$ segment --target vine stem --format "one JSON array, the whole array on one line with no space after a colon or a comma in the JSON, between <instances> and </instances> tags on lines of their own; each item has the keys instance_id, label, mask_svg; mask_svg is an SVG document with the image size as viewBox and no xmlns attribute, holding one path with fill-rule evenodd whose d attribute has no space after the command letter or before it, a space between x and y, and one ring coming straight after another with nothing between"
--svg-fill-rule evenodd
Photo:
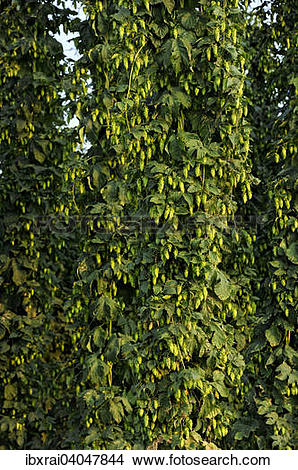
<instances>
[{"instance_id":1,"label":"vine stem","mask_svg":"<svg viewBox=\"0 0 298 470\"><path fill-rule=\"evenodd\" d=\"M128 130L130 133L130 127L127 112L128 103L128 99L130 94L132 81L132 76L134 65L138 56L145 45L146 44L146 40L144 43L137 52L135 56L134 57L130 72L129 81L126 99L125 110L125 116Z\"/></svg>"}]
</instances>

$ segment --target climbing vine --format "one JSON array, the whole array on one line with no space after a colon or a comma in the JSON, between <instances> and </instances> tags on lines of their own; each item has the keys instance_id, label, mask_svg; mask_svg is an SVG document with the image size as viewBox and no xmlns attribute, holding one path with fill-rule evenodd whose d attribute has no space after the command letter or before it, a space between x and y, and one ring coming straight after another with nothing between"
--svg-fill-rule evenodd
<instances>
[{"instance_id":1,"label":"climbing vine","mask_svg":"<svg viewBox=\"0 0 298 470\"><path fill-rule=\"evenodd\" d=\"M295 430L297 426L296 400L297 390L297 343L295 337L297 326L296 312L297 308L297 201L295 197L297 182L297 165L295 160L297 152L295 138L297 95L297 78L295 78L295 30L297 23L294 2L272 1L269 9L262 5L251 12L248 49L250 57L248 80L249 85L248 92L251 103L249 112L252 129L252 140L251 153L254 173L261 181L253 193L252 202L247 211L257 219L257 241L254 247L257 268L255 279L254 292L257 308L256 322L252 342L247 351L247 374L251 386L246 398L246 418L241 418L242 430L238 436L240 441L244 439L244 448L295 449Z\"/></svg>"},{"instance_id":2,"label":"climbing vine","mask_svg":"<svg viewBox=\"0 0 298 470\"><path fill-rule=\"evenodd\" d=\"M71 322L64 310L64 303L72 288L72 259L77 259L73 233L67 221L71 213L70 186L66 181L64 166L69 159L73 159L73 145L71 135L65 128L65 107L63 103L67 97L65 61L62 46L53 36L62 24L67 25L69 12L49 2L25 1L1 1L0 21L1 25L0 39L1 59L0 83L0 210L1 214L0 261L0 316L0 376L0 443L7 448L37 448L62 446L63 435L67 422L67 408L73 397L73 391L69 388L73 375L73 331Z\"/></svg>"},{"instance_id":3,"label":"climbing vine","mask_svg":"<svg viewBox=\"0 0 298 470\"><path fill-rule=\"evenodd\" d=\"M0 82L0 230L0 438L2 449L74 448L103 449L295 449L297 377L296 360L297 257L296 148L295 135L297 88L295 73L295 44L296 16L294 2L264 2L260 6L236 0L86 0L72 3L83 8L84 20L66 8L65 2L0 0ZM80 58L72 63L67 60L56 35L62 29L73 32ZM77 128L69 128L70 119L77 118Z\"/></svg>"},{"instance_id":4,"label":"climbing vine","mask_svg":"<svg viewBox=\"0 0 298 470\"><path fill-rule=\"evenodd\" d=\"M87 18L78 43L79 50L83 55L76 67L91 80L92 91L83 96L78 104L77 115L80 120L80 132L91 144L87 154L86 181L90 182L82 199L83 207L89 206L89 234L85 246L86 255L79 266L80 278L75 287L74 303L83 299L79 309L91 327L81 374L83 383L82 399L85 404L86 433L85 444L98 448L143 448L158 443L163 448L212 448L228 446L230 429L237 414L237 405L244 393L241 378L245 364L241 352L247 340L246 328L251 323L252 312L247 311L247 280L228 269L231 248L239 243L239 232L232 219L237 208L236 191L245 202L251 197L252 178L248 159L249 129L246 121L247 101L243 94L245 75L245 55L241 45L244 19L240 11L226 2L118 2L83 2Z\"/></svg>"}]
</instances>

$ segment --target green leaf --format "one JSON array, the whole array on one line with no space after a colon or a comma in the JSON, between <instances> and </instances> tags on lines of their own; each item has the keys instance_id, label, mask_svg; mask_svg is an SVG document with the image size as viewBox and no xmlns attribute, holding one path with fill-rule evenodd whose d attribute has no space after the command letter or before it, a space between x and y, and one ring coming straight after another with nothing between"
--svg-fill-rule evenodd
<instances>
[{"instance_id":1,"label":"green leaf","mask_svg":"<svg viewBox=\"0 0 298 470\"><path fill-rule=\"evenodd\" d=\"M189 108L191 104L191 100L190 96L185 93L179 88L175 87L176 88L172 88L171 92L174 99L176 101L184 107L187 108Z\"/></svg>"},{"instance_id":2,"label":"green leaf","mask_svg":"<svg viewBox=\"0 0 298 470\"><path fill-rule=\"evenodd\" d=\"M218 415L220 413L220 409L219 408L215 406L215 402L208 397L206 397L203 401L202 405L200 408L199 415L203 417L211 419Z\"/></svg>"},{"instance_id":3,"label":"green leaf","mask_svg":"<svg viewBox=\"0 0 298 470\"><path fill-rule=\"evenodd\" d=\"M20 135L24 129L26 125L27 124L25 120L17 119L16 122L17 131Z\"/></svg>"},{"instance_id":4,"label":"green leaf","mask_svg":"<svg viewBox=\"0 0 298 470\"><path fill-rule=\"evenodd\" d=\"M245 439L249 437L250 433L254 432L257 428L257 422L254 420L246 418L244 424L243 420L244 421L243 419L242 422L237 421L234 426L235 438L237 440L242 440L244 437Z\"/></svg>"},{"instance_id":5,"label":"green leaf","mask_svg":"<svg viewBox=\"0 0 298 470\"><path fill-rule=\"evenodd\" d=\"M98 168L95 167L93 170L92 176L93 180L93 184L97 189L99 186L99 181L100 173L98 169Z\"/></svg>"},{"instance_id":6,"label":"green leaf","mask_svg":"<svg viewBox=\"0 0 298 470\"><path fill-rule=\"evenodd\" d=\"M88 405L93 406L98 398L98 395L95 390L88 390L83 394L83 398Z\"/></svg>"},{"instance_id":7,"label":"green leaf","mask_svg":"<svg viewBox=\"0 0 298 470\"><path fill-rule=\"evenodd\" d=\"M216 382L224 382L225 376L223 372L218 370L215 370L213 373L213 380Z\"/></svg>"},{"instance_id":8,"label":"green leaf","mask_svg":"<svg viewBox=\"0 0 298 470\"><path fill-rule=\"evenodd\" d=\"M175 6L175 1L173 0L162 0L163 2L163 3L170 14L171 14Z\"/></svg>"},{"instance_id":9,"label":"green leaf","mask_svg":"<svg viewBox=\"0 0 298 470\"><path fill-rule=\"evenodd\" d=\"M260 415L264 415L268 413L272 410L272 404L270 399L268 398L265 399L261 401L257 403L259 403L258 410L258 414Z\"/></svg>"},{"instance_id":10,"label":"green leaf","mask_svg":"<svg viewBox=\"0 0 298 470\"><path fill-rule=\"evenodd\" d=\"M113 317L117 310L117 304L115 300L114 299L110 299L107 295L103 295L98 299L95 311L98 319L103 318L113 318Z\"/></svg>"},{"instance_id":11,"label":"green leaf","mask_svg":"<svg viewBox=\"0 0 298 470\"><path fill-rule=\"evenodd\" d=\"M0 341L4 339L2 338L4 338L6 333L6 329L3 324L0 323Z\"/></svg>"},{"instance_id":12,"label":"green leaf","mask_svg":"<svg viewBox=\"0 0 298 470\"><path fill-rule=\"evenodd\" d=\"M165 197L166 196L157 194L155 195L150 198L150 202L156 204L160 204L164 205L165 203Z\"/></svg>"},{"instance_id":13,"label":"green leaf","mask_svg":"<svg viewBox=\"0 0 298 470\"><path fill-rule=\"evenodd\" d=\"M173 159L178 160L181 158L182 153L182 149L180 144L175 135L172 134L169 139L168 145L167 145L166 149L168 149L168 152Z\"/></svg>"},{"instance_id":14,"label":"green leaf","mask_svg":"<svg viewBox=\"0 0 298 470\"><path fill-rule=\"evenodd\" d=\"M282 380L282 381L287 379L290 374L292 370L290 366L285 362L281 363L276 369L276 372L279 372L278 376L277 374L276 377L277 379Z\"/></svg>"},{"instance_id":15,"label":"green leaf","mask_svg":"<svg viewBox=\"0 0 298 470\"><path fill-rule=\"evenodd\" d=\"M124 406L126 411L129 413L132 411L132 408L126 396L122 396L121 399L122 402Z\"/></svg>"},{"instance_id":16,"label":"green leaf","mask_svg":"<svg viewBox=\"0 0 298 470\"><path fill-rule=\"evenodd\" d=\"M7 400L13 400L17 395L17 390L15 386L11 384L7 384L4 389L4 398Z\"/></svg>"},{"instance_id":17,"label":"green leaf","mask_svg":"<svg viewBox=\"0 0 298 470\"><path fill-rule=\"evenodd\" d=\"M266 415L266 423L270 425L271 425L275 424L278 420L278 414L274 411Z\"/></svg>"},{"instance_id":18,"label":"green leaf","mask_svg":"<svg viewBox=\"0 0 298 470\"><path fill-rule=\"evenodd\" d=\"M211 193L215 195L217 195L221 194L221 190L216 186L214 184L211 180L207 180L206 183L206 189Z\"/></svg>"},{"instance_id":19,"label":"green leaf","mask_svg":"<svg viewBox=\"0 0 298 470\"><path fill-rule=\"evenodd\" d=\"M111 15L114 19L121 23L126 22L130 15L130 11L126 8L122 7L120 7L118 11L118 12L113 15Z\"/></svg>"},{"instance_id":20,"label":"green leaf","mask_svg":"<svg viewBox=\"0 0 298 470\"><path fill-rule=\"evenodd\" d=\"M99 438L100 438L100 434L95 430L92 430L85 439L86 446L87 445L93 444L91 443L93 442Z\"/></svg>"},{"instance_id":21,"label":"green leaf","mask_svg":"<svg viewBox=\"0 0 298 470\"><path fill-rule=\"evenodd\" d=\"M100 360L97 358L97 354L94 354L89 358L88 363L89 371L89 375L94 383L99 383L103 378L109 374L110 370L109 366L104 362Z\"/></svg>"},{"instance_id":22,"label":"green leaf","mask_svg":"<svg viewBox=\"0 0 298 470\"><path fill-rule=\"evenodd\" d=\"M281 260L273 260L275 261L271 261L269 262L271 266L275 267L276 268L283 268L284 266L284 262Z\"/></svg>"},{"instance_id":23,"label":"green leaf","mask_svg":"<svg viewBox=\"0 0 298 470\"><path fill-rule=\"evenodd\" d=\"M212 339L212 344L218 348L219 350L226 342L226 335L225 333L220 326L216 325L213 325L212 329L215 331L213 336Z\"/></svg>"},{"instance_id":24,"label":"green leaf","mask_svg":"<svg viewBox=\"0 0 298 470\"><path fill-rule=\"evenodd\" d=\"M193 198L192 194L189 194L185 193L184 192L183 197L187 203L189 207L189 208L193 208L194 203L193 202Z\"/></svg>"},{"instance_id":25,"label":"green leaf","mask_svg":"<svg viewBox=\"0 0 298 470\"><path fill-rule=\"evenodd\" d=\"M205 155L206 153L206 149L204 149L203 145L197 134L189 132L182 131L178 133L178 136L182 141L185 145L187 147L193 150L198 149L202 149L203 154Z\"/></svg>"},{"instance_id":26,"label":"green leaf","mask_svg":"<svg viewBox=\"0 0 298 470\"><path fill-rule=\"evenodd\" d=\"M123 406L122 405L120 402L116 402L112 400L110 400L110 411L115 421L119 424L121 421L124 414Z\"/></svg>"},{"instance_id":27,"label":"green leaf","mask_svg":"<svg viewBox=\"0 0 298 470\"><path fill-rule=\"evenodd\" d=\"M100 327L97 327L94 332L93 337L94 344L98 347L102 347L105 341L106 335L105 331Z\"/></svg>"},{"instance_id":28,"label":"green leaf","mask_svg":"<svg viewBox=\"0 0 298 470\"><path fill-rule=\"evenodd\" d=\"M224 382L225 376L223 372L218 370L215 370L213 374L213 381L214 379L213 385L214 387L222 397L228 397L229 395L229 391L227 387L225 386Z\"/></svg>"},{"instance_id":29,"label":"green leaf","mask_svg":"<svg viewBox=\"0 0 298 470\"><path fill-rule=\"evenodd\" d=\"M183 12L183 16L181 16L181 23L183 27L183 28L191 30L195 25L195 21L196 21L192 13L188 12Z\"/></svg>"},{"instance_id":30,"label":"green leaf","mask_svg":"<svg viewBox=\"0 0 298 470\"><path fill-rule=\"evenodd\" d=\"M128 84L120 84L117 88L117 92L121 93L126 91L128 87ZM125 106L122 102L118 102L120 103L117 103L117 105L121 111L125 108Z\"/></svg>"},{"instance_id":31,"label":"green leaf","mask_svg":"<svg viewBox=\"0 0 298 470\"><path fill-rule=\"evenodd\" d=\"M298 244L297 242L293 242L286 251L286 255L290 261L294 264L298 264Z\"/></svg>"},{"instance_id":32,"label":"green leaf","mask_svg":"<svg viewBox=\"0 0 298 470\"><path fill-rule=\"evenodd\" d=\"M19 267L15 260L12 261L13 274L12 278L14 283L18 286L22 285L24 282L26 278L26 273L22 270Z\"/></svg>"},{"instance_id":33,"label":"green leaf","mask_svg":"<svg viewBox=\"0 0 298 470\"><path fill-rule=\"evenodd\" d=\"M214 387L222 397L228 397L229 395L229 391L225 385L223 383L219 382L213 382L213 385Z\"/></svg>"},{"instance_id":34,"label":"green leaf","mask_svg":"<svg viewBox=\"0 0 298 470\"><path fill-rule=\"evenodd\" d=\"M114 334L109 341L106 349L105 356L107 360L111 362L115 362L120 350L120 345L118 337Z\"/></svg>"},{"instance_id":35,"label":"green leaf","mask_svg":"<svg viewBox=\"0 0 298 470\"><path fill-rule=\"evenodd\" d=\"M195 431L191 431L190 435L194 441L198 443L202 440L200 435Z\"/></svg>"},{"instance_id":36,"label":"green leaf","mask_svg":"<svg viewBox=\"0 0 298 470\"><path fill-rule=\"evenodd\" d=\"M42 164L45 160L45 154L38 149L37 146L33 146L33 153L35 158L38 162Z\"/></svg>"},{"instance_id":37,"label":"green leaf","mask_svg":"<svg viewBox=\"0 0 298 470\"><path fill-rule=\"evenodd\" d=\"M204 445L205 450L219 450L219 447L215 446L217 445L212 442L204 441L202 443L203 447Z\"/></svg>"},{"instance_id":38,"label":"green leaf","mask_svg":"<svg viewBox=\"0 0 298 470\"><path fill-rule=\"evenodd\" d=\"M143 137L144 137L145 133L144 135L144 130L141 126L137 126L133 128L132 127L131 132L136 139L139 140Z\"/></svg>"},{"instance_id":39,"label":"green leaf","mask_svg":"<svg viewBox=\"0 0 298 470\"><path fill-rule=\"evenodd\" d=\"M3 254L1 254L0 257L0 271L1 275L4 271L6 271L10 263L10 259L7 255Z\"/></svg>"},{"instance_id":40,"label":"green leaf","mask_svg":"<svg viewBox=\"0 0 298 470\"><path fill-rule=\"evenodd\" d=\"M6 341L1 341L0 344L0 354L3 354L10 350L10 346L8 342Z\"/></svg>"},{"instance_id":41,"label":"green leaf","mask_svg":"<svg viewBox=\"0 0 298 470\"><path fill-rule=\"evenodd\" d=\"M164 294L169 295L171 295L176 294L177 286L177 281L173 280L168 280L165 285L164 288Z\"/></svg>"},{"instance_id":42,"label":"green leaf","mask_svg":"<svg viewBox=\"0 0 298 470\"><path fill-rule=\"evenodd\" d=\"M229 282L225 276L222 273L218 274L220 281L215 285L214 290L217 296L223 301L227 300L230 297L231 293L231 286Z\"/></svg>"},{"instance_id":43,"label":"green leaf","mask_svg":"<svg viewBox=\"0 0 298 470\"><path fill-rule=\"evenodd\" d=\"M151 27L155 34L161 38L164 38L168 32L168 26L165 24L161 24L153 23Z\"/></svg>"},{"instance_id":44,"label":"green leaf","mask_svg":"<svg viewBox=\"0 0 298 470\"><path fill-rule=\"evenodd\" d=\"M298 382L298 370L294 370L290 373L288 381L289 384L294 384L292 383Z\"/></svg>"},{"instance_id":45,"label":"green leaf","mask_svg":"<svg viewBox=\"0 0 298 470\"><path fill-rule=\"evenodd\" d=\"M105 94L103 98L103 103L107 109L111 109L113 105L113 98L109 95L105 93Z\"/></svg>"},{"instance_id":46,"label":"green leaf","mask_svg":"<svg viewBox=\"0 0 298 470\"><path fill-rule=\"evenodd\" d=\"M282 335L279 328L275 325L273 325L270 329L266 330L265 335L271 346L274 347L278 345L280 343Z\"/></svg>"},{"instance_id":47,"label":"green leaf","mask_svg":"<svg viewBox=\"0 0 298 470\"><path fill-rule=\"evenodd\" d=\"M197 184L190 184L187 190L188 193L196 193L200 192L202 188L200 183L195 183Z\"/></svg>"},{"instance_id":48,"label":"green leaf","mask_svg":"<svg viewBox=\"0 0 298 470\"><path fill-rule=\"evenodd\" d=\"M293 77L289 82L289 83L294 85L297 90L298 88L298 77Z\"/></svg>"}]
</instances>

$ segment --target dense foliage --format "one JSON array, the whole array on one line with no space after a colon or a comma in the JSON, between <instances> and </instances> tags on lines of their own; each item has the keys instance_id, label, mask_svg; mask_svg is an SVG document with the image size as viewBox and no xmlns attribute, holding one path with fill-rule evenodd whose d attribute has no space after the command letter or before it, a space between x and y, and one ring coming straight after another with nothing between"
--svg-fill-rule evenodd
<instances>
[{"instance_id":1,"label":"dense foliage","mask_svg":"<svg viewBox=\"0 0 298 470\"><path fill-rule=\"evenodd\" d=\"M60 25L68 23L68 11L55 7L51 1L0 1L0 20L1 24L0 39L1 60L0 79L0 137L0 206L1 248L0 287L1 291L0 308L1 317L0 332L1 344L0 348L1 400L0 437L1 445L17 448L40 448L44 445L56 448L60 444L68 419L65 405L73 399L73 390L67 388L74 374L73 367L69 367L73 358L72 342L73 328L64 310L65 299L71 293L73 264L77 256L72 231L64 228L70 211L70 186L65 183L65 166L67 161L72 159L72 140L65 128L65 112L63 108L66 87L64 81L65 69L62 45L53 36L59 29Z\"/></svg>"},{"instance_id":2,"label":"dense foliage","mask_svg":"<svg viewBox=\"0 0 298 470\"><path fill-rule=\"evenodd\" d=\"M1 1L0 179L1 193L0 313L1 391L0 439L2 448L187 449L295 449L297 376L295 343L297 291L297 232L295 116L296 94L294 33L296 25L295 3L274 1L249 12L247 2L198 0L82 0L86 19L73 18L62 2L30 1ZM81 55L73 67L67 66L61 45L53 36L61 25L78 33L76 45ZM80 123L72 133L64 123L75 115Z\"/></svg>"},{"instance_id":3,"label":"dense foliage","mask_svg":"<svg viewBox=\"0 0 298 470\"><path fill-rule=\"evenodd\" d=\"M294 448L297 443L295 432L297 428L297 338L295 334L297 328L297 215L297 139L295 142L297 123L297 91L298 85L295 66L297 39L297 15L294 2L272 1L269 8L259 7L256 11L249 33L249 47L250 61L248 78L250 103L250 119L252 130L251 156L253 164L253 173L259 178L260 183L253 192L252 204L246 210L258 219L257 241L254 252L257 263L257 274L254 292L257 299L257 313L253 341L247 352L247 375L252 387L247 397L246 433L244 443L245 448Z\"/></svg>"}]
</instances>

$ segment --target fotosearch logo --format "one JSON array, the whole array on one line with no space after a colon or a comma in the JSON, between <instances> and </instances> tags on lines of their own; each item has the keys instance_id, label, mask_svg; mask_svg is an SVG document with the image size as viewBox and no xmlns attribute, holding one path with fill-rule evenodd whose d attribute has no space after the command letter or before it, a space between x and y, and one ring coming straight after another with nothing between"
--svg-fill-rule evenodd
<instances>
[{"instance_id":1,"label":"fotosearch logo","mask_svg":"<svg viewBox=\"0 0 298 470\"><path fill-rule=\"evenodd\" d=\"M170 454L169 461L170 465L178 466L183 465L187 466L192 465L210 464L210 458L206 456L201 458L198 456L187 456L183 455L179 456L175 456L174 454ZM234 465L234 464L238 465L238 461L237 457L232 455L226 456L214 457L215 462L212 464L221 465Z\"/></svg>"},{"instance_id":2,"label":"fotosearch logo","mask_svg":"<svg viewBox=\"0 0 298 470\"><path fill-rule=\"evenodd\" d=\"M145 466L153 466L159 468L163 466L172 466L176 467L189 466L222 466L230 468L238 466L245 466L251 468L251 466L270 466L270 458L261 456L244 456L242 457L231 454L227 455L187 455L183 454L178 455L171 452L167 457L158 455L150 456L145 455L139 456L132 456L133 465L139 468Z\"/></svg>"},{"instance_id":3,"label":"fotosearch logo","mask_svg":"<svg viewBox=\"0 0 298 470\"><path fill-rule=\"evenodd\" d=\"M218 456L202 456L204 457L196 456L187 456L183 455L179 456L173 454L169 454L169 465L178 466L203 465L230 466L261 466L270 466L270 457L257 457L253 456L251 457L245 456L240 459L236 456L232 454L224 456L220 455Z\"/></svg>"}]
</instances>

